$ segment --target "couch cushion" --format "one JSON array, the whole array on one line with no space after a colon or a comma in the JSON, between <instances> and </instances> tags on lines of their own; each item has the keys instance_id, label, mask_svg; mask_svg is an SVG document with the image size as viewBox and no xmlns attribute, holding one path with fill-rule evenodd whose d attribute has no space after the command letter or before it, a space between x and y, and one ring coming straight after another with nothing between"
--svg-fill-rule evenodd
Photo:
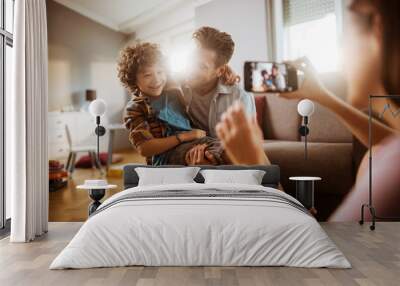
<instances>
[{"instance_id":1,"label":"couch cushion","mask_svg":"<svg viewBox=\"0 0 400 286\"><path fill-rule=\"evenodd\" d=\"M291 100L280 98L274 94L265 94L266 102L266 106L264 126L265 128L265 138L268 139L284 140L295 141L299 141L300 137L298 133L299 124L301 119L297 112L297 108L298 100Z\"/></svg>"},{"instance_id":2,"label":"couch cushion","mask_svg":"<svg viewBox=\"0 0 400 286\"><path fill-rule=\"evenodd\" d=\"M335 142L339 143L348 142L352 142L352 136L350 132L339 120L335 114L326 108L316 103L315 104L315 112L310 118L310 133L308 139L312 142L326 142L331 143ZM336 72L324 73L320 75L320 80L324 83L325 87L338 97L345 101L346 97L346 83L342 75Z\"/></svg>"},{"instance_id":3,"label":"couch cushion","mask_svg":"<svg viewBox=\"0 0 400 286\"><path fill-rule=\"evenodd\" d=\"M300 100L291 100L280 98L274 94L263 94L257 96L264 96L266 100L266 104L264 120L264 135L266 139L299 141L300 137L298 133L298 129L301 123L301 118L297 112L297 105ZM352 142L352 138L351 134L348 130L339 120L335 114L319 104L315 103L315 111L310 120L310 133L308 140L312 142L341 143L347 143ZM338 73L323 73L320 77L325 86L337 96L345 101L346 95L346 85L342 76Z\"/></svg>"},{"instance_id":4,"label":"couch cushion","mask_svg":"<svg viewBox=\"0 0 400 286\"><path fill-rule=\"evenodd\" d=\"M285 192L295 196L295 182L288 180L292 176L318 176L322 178L322 181L318 181L315 186L315 205L318 211L317 220L326 220L329 216L336 208L354 184L354 176L352 156L353 147L351 143L310 143L308 146L308 160L304 159L304 142L270 140L264 142L264 149L272 164L279 165L281 172L281 184Z\"/></svg>"},{"instance_id":5,"label":"couch cushion","mask_svg":"<svg viewBox=\"0 0 400 286\"><path fill-rule=\"evenodd\" d=\"M346 194L350 189L354 182L353 160L352 156L353 152L353 147L351 143L314 143L312 142L308 144L308 160L304 158L304 142L266 140L263 146L266 153L272 164L280 165L281 171L281 182L284 188L290 190L294 190L294 183L289 181L289 176L318 176L322 178L322 181L318 183L318 192L334 194Z\"/></svg>"},{"instance_id":6,"label":"couch cushion","mask_svg":"<svg viewBox=\"0 0 400 286\"><path fill-rule=\"evenodd\" d=\"M265 96L261 95L255 95L254 97L255 101L256 113L258 124L265 135L266 131L264 124L265 112L266 107L266 103Z\"/></svg>"},{"instance_id":7,"label":"couch cushion","mask_svg":"<svg viewBox=\"0 0 400 286\"><path fill-rule=\"evenodd\" d=\"M309 128L310 132L308 138L309 142L343 143L348 143L352 142L352 135L348 129L341 123L335 114L326 108L316 103L315 104L315 111L311 116L309 122Z\"/></svg>"}]
</instances>

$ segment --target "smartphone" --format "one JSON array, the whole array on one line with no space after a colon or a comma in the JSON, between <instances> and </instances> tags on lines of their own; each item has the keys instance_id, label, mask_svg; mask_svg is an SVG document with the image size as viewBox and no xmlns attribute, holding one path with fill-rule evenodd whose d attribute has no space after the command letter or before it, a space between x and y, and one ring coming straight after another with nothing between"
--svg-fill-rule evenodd
<instances>
[{"instance_id":1,"label":"smartphone","mask_svg":"<svg viewBox=\"0 0 400 286\"><path fill-rule=\"evenodd\" d=\"M256 93L269 93L290 92L298 89L298 75L296 69L284 63L253 61L247 61L244 65L244 85L246 91Z\"/></svg>"}]
</instances>

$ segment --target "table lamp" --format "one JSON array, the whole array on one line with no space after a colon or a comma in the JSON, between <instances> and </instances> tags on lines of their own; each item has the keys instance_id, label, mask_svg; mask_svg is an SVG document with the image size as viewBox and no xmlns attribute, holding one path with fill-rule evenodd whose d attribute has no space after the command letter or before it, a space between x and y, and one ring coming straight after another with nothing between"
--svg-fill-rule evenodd
<instances>
[{"instance_id":1,"label":"table lamp","mask_svg":"<svg viewBox=\"0 0 400 286\"><path fill-rule=\"evenodd\" d=\"M96 124L97 126L95 130L95 134L97 135L97 153L98 161L101 162L100 159L99 141L99 137L105 135L106 131L105 127L101 126L100 123L100 117L105 114L106 110L106 103L104 100L100 99L95 99L97 100L92 101L89 106L89 111L96 119Z\"/></svg>"},{"instance_id":2,"label":"table lamp","mask_svg":"<svg viewBox=\"0 0 400 286\"><path fill-rule=\"evenodd\" d=\"M85 189L89 191L89 196L93 201L89 206L88 210L90 215L95 212L101 203L100 200L104 197L106 189L115 188L116 186L112 185L108 185L107 180L85 180L85 184L77 187L80 189ZM106 128L100 125L100 120L101 116L105 114L106 110L106 102L101 99L95 99L90 103L89 107L89 111L96 119L96 126L95 133L97 136L97 156L99 164L101 165L100 155L99 138L106 133ZM103 175L103 172L100 165L100 170Z\"/></svg>"},{"instance_id":3,"label":"table lamp","mask_svg":"<svg viewBox=\"0 0 400 286\"><path fill-rule=\"evenodd\" d=\"M313 114L314 110L314 104L311 100L307 99L306 99L299 101L297 108L298 113L303 117L302 124L299 130L300 135L305 137L305 159L306 161L308 156L307 147L307 136L309 133L308 122L309 124L309 117Z\"/></svg>"}]
</instances>

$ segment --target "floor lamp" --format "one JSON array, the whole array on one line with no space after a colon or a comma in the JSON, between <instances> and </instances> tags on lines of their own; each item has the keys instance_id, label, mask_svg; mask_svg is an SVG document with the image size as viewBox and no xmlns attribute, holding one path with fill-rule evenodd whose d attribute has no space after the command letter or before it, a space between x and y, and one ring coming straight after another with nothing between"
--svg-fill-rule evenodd
<instances>
[{"instance_id":1,"label":"floor lamp","mask_svg":"<svg viewBox=\"0 0 400 286\"><path fill-rule=\"evenodd\" d=\"M102 162L100 160L100 150L99 145L100 137L105 135L106 131L104 127L100 125L100 121L101 117L105 114L106 110L106 104L104 100L100 99L95 99L97 100L92 101L89 106L89 111L96 119L96 124L97 126L95 130L95 134L97 135L97 152L98 162Z\"/></svg>"},{"instance_id":2,"label":"floor lamp","mask_svg":"<svg viewBox=\"0 0 400 286\"><path fill-rule=\"evenodd\" d=\"M107 180L85 180L85 184L78 186L78 189L84 189L88 190L89 196L93 201L88 208L89 216L93 214L100 205L101 203L100 201L104 196L107 189L114 188L117 186L113 185L108 185ZM106 133L106 129L100 125L101 121L101 116L105 115L106 109L106 105L105 101L100 99L96 99L90 103L89 107L89 111L96 119L96 124L95 133L97 137L97 154L98 162L100 162L100 168L102 175L103 173L101 166L100 153L100 148L99 143L101 135L102 136Z\"/></svg>"},{"instance_id":3,"label":"floor lamp","mask_svg":"<svg viewBox=\"0 0 400 286\"><path fill-rule=\"evenodd\" d=\"M306 99L299 101L297 108L299 114L303 117L303 121L301 126L299 129L299 134L305 138L305 159L306 161L308 157L307 142L307 136L309 133L308 122L309 124L309 117L313 114L314 110L314 104L311 100L307 99Z\"/></svg>"},{"instance_id":4,"label":"floor lamp","mask_svg":"<svg viewBox=\"0 0 400 286\"><path fill-rule=\"evenodd\" d=\"M372 101L375 99L400 99L400 95L369 95L369 105L368 109L369 121L369 149L368 153L369 163L369 198L368 203L362 204L361 209L361 218L359 222L361 226L364 222L364 208L368 208L372 217L372 223L370 226L370 230L375 230L375 221L399 221L400 217L380 217L376 215L376 211L374 205L373 207L372 186L372 134ZM389 106L385 105L384 110L383 109L379 117L383 117L383 115L387 110L391 110ZM392 116L396 116L399 114L391 112Z\"/></svg>"}]
</instances>

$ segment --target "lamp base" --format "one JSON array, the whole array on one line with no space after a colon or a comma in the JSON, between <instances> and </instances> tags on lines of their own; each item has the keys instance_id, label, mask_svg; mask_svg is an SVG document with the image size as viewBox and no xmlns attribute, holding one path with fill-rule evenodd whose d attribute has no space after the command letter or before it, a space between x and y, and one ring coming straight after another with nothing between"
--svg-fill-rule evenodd
<instances>
[{"instance_id":1,"label":"lamp base","mask_svg":"<svg viewBox=\"0 0 400 286\"><path fill-rule=\"evenodd\" d=\"M101 136L105 135L106 131L105 127L104 127L100 125L96 127L95 130L95 134L99 136Z\"/></svg>"},{"instance_id":2,"label":"lamp base","mask_svg":"<svg viewBox=\"0 0 400 286\"><path fill-rule=\"evenodd\" d=\"M303 125L298 129L300 130L298 130L300 135L303 136L303 137L308 135L309 133L309 128L307 126Z\"/></svg>"},{"instance_id":3,"label":"lamp base","mask_svg":"<svg viewBox=\"0 0 400 286\"><path fill-rule=\"evenodd\" d=\"M90 189L89 192L89 197L94 201L89 205L88 210L89 216L97 210L97 209L101 204L100 200L104 197L105 193L105 189Z\"/></svg>"}]
</instances>

